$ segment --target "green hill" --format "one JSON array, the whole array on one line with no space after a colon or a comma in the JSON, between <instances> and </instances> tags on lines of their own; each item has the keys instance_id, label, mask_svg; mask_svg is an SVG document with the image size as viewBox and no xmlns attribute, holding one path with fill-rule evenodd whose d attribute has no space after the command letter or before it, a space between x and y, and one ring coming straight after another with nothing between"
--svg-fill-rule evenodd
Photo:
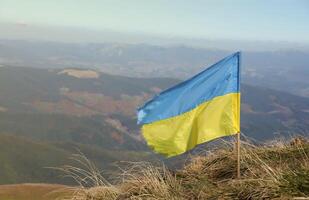
<instances>
[{"instance_id":1,"label":"green hill","mask_svg":"<svg viewBox=\"0 0 309 200\"><path fill-rule=\"evenodd\" d=\"M74 163L70 158L73 154L82 152L104 170L112 170L111 164L118 161L127 160L137 161L141 159L144 160L150 159L147 153L126 151L105 150L101 148L93 147L76 143L51 143L34 141L30 139L22 137L7 135L0 135L0 184L12 184L25 182L38 183L53 183L74 184L71 179L67 179L63 177L63 173L55 169L51 169L50 167L57 167Z\"/></svg>"},{"instance_id":2,"label":"green hill","mask_svg":"<svg viewBox=\"0 0 309 200\"><path fill-rule=\"evenodd\" d=\"M59 149L53 146L48 144L35 142L14 136L0 135L0 169L1 167L0 176L0 183L3 184L25 182L45 182L46 179L50 182L58 182L59 178L59 174L55 171L45 168L48 167L62 165L67 163L70 153L61 149Z\"/></svg>"},{"instance_id":3,"label":"green hill","mask_svg":"<svg viewBox=\"0 0 309 200\"><path fill-rule=\"evenodd\" d=\"M94 145L108 149L137 150L141 150L145 149L145 145L130 136L130 135L120 132L104 121L104 117L100 116L85 117L81 117L59 114L37 113L0 113L0 134L2 133L9 134L31 138L38 141L53 142L73 142Z\"/></svg>"}]
</instances>

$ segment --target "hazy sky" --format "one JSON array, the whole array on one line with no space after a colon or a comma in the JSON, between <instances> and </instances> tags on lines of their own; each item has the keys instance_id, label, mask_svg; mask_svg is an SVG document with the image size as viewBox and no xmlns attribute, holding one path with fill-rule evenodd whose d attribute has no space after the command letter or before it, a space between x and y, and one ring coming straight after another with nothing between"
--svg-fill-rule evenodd
<instances>
[{"instance_id":1,"label":"hazy sky","mask_svg":"<svg viewBox=\"0 0 309 200\"><path fill-rule=\"evenodd\" d=\"M143 33L164 36L176 36L192 38L224 39L267 40L298 42L309 42L309 0L215 0L211 1L207 0L0 0L0 23L9 23L29 26L34 25L80 27L99 31L106 30L134 33Z\"/></svg>"}]
</instances>

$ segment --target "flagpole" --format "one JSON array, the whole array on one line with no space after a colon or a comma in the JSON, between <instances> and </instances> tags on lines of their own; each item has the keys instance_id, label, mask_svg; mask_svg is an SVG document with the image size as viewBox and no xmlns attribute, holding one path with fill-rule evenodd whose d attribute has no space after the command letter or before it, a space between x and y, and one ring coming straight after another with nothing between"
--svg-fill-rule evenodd
<instances>
[{"instance_id":1,"label":"flagpole","mask_svg":"<svg viewBox=\"0 0 309 200\"><path fill-rule=\"evenodd\" d=\"M240 175L241 177L240 172L240 141L241 143L240 138L240 132L236 134L236 143L235 147L236 146L237 162L237 179L240 179Z\"/></svg>"},{"instance_id":2,"label":"flagpole","mask_svg":"<svg viewBox=\"0 0 309 200\"><path fill-rule=\"evenodd\" d=\"M241 99L239 95L238 101L238 105L239 111L238 109L239 127L239 131L236 136L236 145L237 163L237 179L239 179L241 178L240 167L240 153L241 149L240 148L241 142L240 133L241 135L240 128L240 113ZM240 93L240 87L241 69L242 59L241 52L239 52L238 69L238 87Z\"/></svg>"}]
</instances>

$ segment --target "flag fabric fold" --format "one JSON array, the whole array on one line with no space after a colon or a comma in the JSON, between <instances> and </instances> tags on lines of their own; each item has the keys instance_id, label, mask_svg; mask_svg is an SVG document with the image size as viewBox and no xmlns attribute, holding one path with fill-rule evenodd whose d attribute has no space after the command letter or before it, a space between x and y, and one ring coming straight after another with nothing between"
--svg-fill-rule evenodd
<instances>
[{"instance_id":1,"label":"flag fabric fold","mask_svg":"<svg viewBox=\"0 0 309 200\"><path fill-rule=\"evenodd\" d=\"M191 78L173 87L162 92L146 103L137 111L138 124L142 125L142 133L149 146L156 152L164 155L168 157L181 154L193 148L197 145L220 137L236 134L240 132L240 53L238 52L225 58Z\"/></svg>"}]
</instances>

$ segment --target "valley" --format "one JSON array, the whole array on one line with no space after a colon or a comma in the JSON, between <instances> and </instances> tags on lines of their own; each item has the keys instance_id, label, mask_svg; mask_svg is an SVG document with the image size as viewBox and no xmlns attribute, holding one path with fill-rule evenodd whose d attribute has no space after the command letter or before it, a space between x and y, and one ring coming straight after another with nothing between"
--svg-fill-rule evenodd
<instances>
[{"instance_id":1,"label":"valley","mask_svg":"<svg viewBox=\"0 0 309 200\"><path fill-rule=\"evenodd\" d=\"M96 163L103 170L112 170L114 164L120 161L126 161L155 160L160 158L147 147L136 124L135 111L137 107L141 105L149 98L168 87L176 84L181 80L169 78L133 78L107 74L99 71L79 69L41 69L24 67L4 66L0 68L0 103L0 138L1 146L0 167L7 170L0 172L0 184L32 182L37 182L69 184L75 184L72 180L63 179L60 173L48 167L57 167L72 163L68 158L79 150ZM295 134L305 135L309 130L309 102L307 98L301 97L270 89L242 84L242 117L241 121L243 134L259 142L282 137L288 137Z\"/></svg>"}]
</instances>

